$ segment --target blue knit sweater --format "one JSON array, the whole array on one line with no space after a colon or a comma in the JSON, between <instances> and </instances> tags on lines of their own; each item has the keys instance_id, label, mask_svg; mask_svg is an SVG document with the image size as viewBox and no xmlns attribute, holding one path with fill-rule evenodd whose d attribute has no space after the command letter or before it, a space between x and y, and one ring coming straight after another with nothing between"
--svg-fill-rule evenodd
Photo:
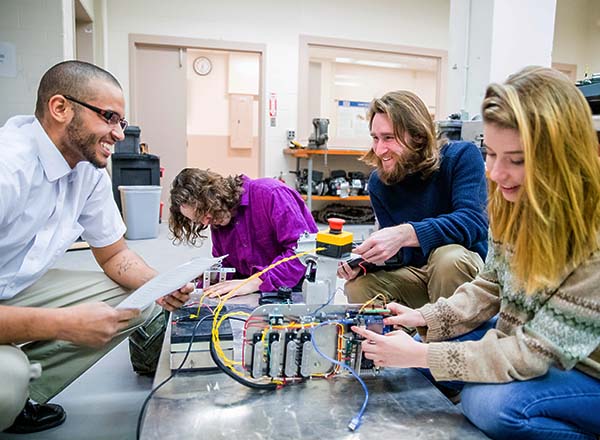
<instances>
[{"instance_id":1,"label":"blue knit sweater","mask_svg":"<svg viewBox=\"0 0 600 440\"><path fill-rule=\"evenodd\" d=\"M442 147L440 169L424 181L419 174L408 176L398 184L386 185L381 181L376 171L371 174L368 187L372 205L381 228L407 223L414 226L421 248L402 248L398 256L400 265L421 267L426 264L430 252L438 247L449 244L459 244L477 253L485 260L487 249L488 220L486 211L487 193L485 169L481 154L475 145L469 142L452 142Z\"/></svg>"}]
</instances>

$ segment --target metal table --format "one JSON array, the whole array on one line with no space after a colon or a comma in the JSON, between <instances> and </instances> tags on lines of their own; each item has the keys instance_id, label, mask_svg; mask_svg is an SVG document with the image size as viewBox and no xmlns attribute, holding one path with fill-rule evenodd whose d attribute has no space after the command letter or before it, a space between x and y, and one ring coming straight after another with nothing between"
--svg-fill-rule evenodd
<instances>
[{"instance_id":1,"label":"metal table","mask_svg":"<svg viewBox=\"0 0 600 440\"><path fill-rule=\"evenodd\" d=\"M385 369L377 376L363 376L371 396L360 428L353 433L347 426L363 403L364 393L359 383L353 377L344 375L329 379L315 378L271 392L258 391L247 388L220 372L209 373L197 372L180 373L159 390L149 402L141 433L141 439L172 439L191 438L240 440L247 439L382 439L386 438L401 439L483 439L487 438L462 415L459 410L417 371L412 369ZM169 376L169 344L164 342L155 382L155 386ZM169 341L169 330L164 340Z\"/></svg>"}]
</instances>

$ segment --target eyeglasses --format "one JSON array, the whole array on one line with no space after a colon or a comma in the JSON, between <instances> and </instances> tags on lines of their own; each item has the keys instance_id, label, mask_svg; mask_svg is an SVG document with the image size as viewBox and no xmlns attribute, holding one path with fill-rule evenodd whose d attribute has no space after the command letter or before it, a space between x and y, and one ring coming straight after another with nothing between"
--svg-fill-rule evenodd
<instances>
[{"instance_id":1,"label":"eyeglasses","mask_svg":"<svg viewBox=\"0 0 600 440\"><path fill-rule=\"evenodd\" d=\"M123 118L116 112L109 110L104 110L87 103L78 100L69 95L63 95L65 99L76 103L93 111L99 115L108 123L114 125L119 125L123 131L128 127L128 121Z\"/></svg>"}]
</instances>

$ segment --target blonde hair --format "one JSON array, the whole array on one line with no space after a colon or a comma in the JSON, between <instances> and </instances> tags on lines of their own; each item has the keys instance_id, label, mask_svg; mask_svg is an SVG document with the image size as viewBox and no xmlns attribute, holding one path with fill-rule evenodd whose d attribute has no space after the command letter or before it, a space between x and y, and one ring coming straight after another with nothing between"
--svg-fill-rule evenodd
<instances>
[{"instance_id":1,"label":"blonde hair","mask_svg":"<svg viewBox=\"0 0 600 440\"><path fill-rule=\"evenodd\" d=\"M422 100L414 93L404 90L400 90L387 93L383 97L375 99L370 103L367 118L371 129L374 116L378 113L387 115L392 123L395 139L403 144L407 142L406 146L415 158L415 162L410 164L410 173L421 173L422 178L426 178L439 169L440 165L440 143L436 138L435 126L426 106ZM362 161L372 166L378 166L378 159L372 148L361 157Z\"/></svg>"},{"instance_id":2,"label":"blonde hair","mask_svg":"<svg viewBox=\"0 0 600 440\"><path fill-rule=\"evenodd\" d=\"M518 130L524 153L525 180L518 200L514 204L505 200L496 183L490 181L489 200L489 213L492 238L506 245L512 250L511 266L517 280L528 294L546 288L555 288L568 271L580 264L599 246L597 235L600 229L600 159L598 155L598 141L593 126L590 108L582 95L566 76L552 69L532 66L510 76L504 84L492 84L488 86L482 106L483 123Z\"/></svg>"}]
</instances>

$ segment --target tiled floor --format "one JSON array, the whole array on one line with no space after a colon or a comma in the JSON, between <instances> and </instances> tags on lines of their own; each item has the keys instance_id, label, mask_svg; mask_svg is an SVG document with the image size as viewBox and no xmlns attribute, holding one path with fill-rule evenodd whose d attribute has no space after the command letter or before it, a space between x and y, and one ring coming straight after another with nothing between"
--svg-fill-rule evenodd
<instances>
[{"instance_id":1,"label":"tiled floor","mask_svg":"<svg viewBox=\"0 0 600 440\"><path fill-rule=\"evenodd\" d=\"M138 415L143 401L151 389L151 379L137 376L131 369L127 345L125 341L51 401L63 406L67 412L67 421L59 427L41 433L28 435L18 435L0 434L0 440L9 439L38 440L79 439L93 440L108 439L134 439ZM164 271L175 267L191 258L210 255L210 242L206 242L201 248L192 248L185 246L176 246L169 240L167 226L162 224L158 239L129 241L129 246L143 257L148 264L160 271ZM61 268L88 270L100 270L89 250L80 250L67 253L55 266ZM354 232L356 241L367 237L371 226L346 226L347 230Z\"/></svg>"}]
</instances>

